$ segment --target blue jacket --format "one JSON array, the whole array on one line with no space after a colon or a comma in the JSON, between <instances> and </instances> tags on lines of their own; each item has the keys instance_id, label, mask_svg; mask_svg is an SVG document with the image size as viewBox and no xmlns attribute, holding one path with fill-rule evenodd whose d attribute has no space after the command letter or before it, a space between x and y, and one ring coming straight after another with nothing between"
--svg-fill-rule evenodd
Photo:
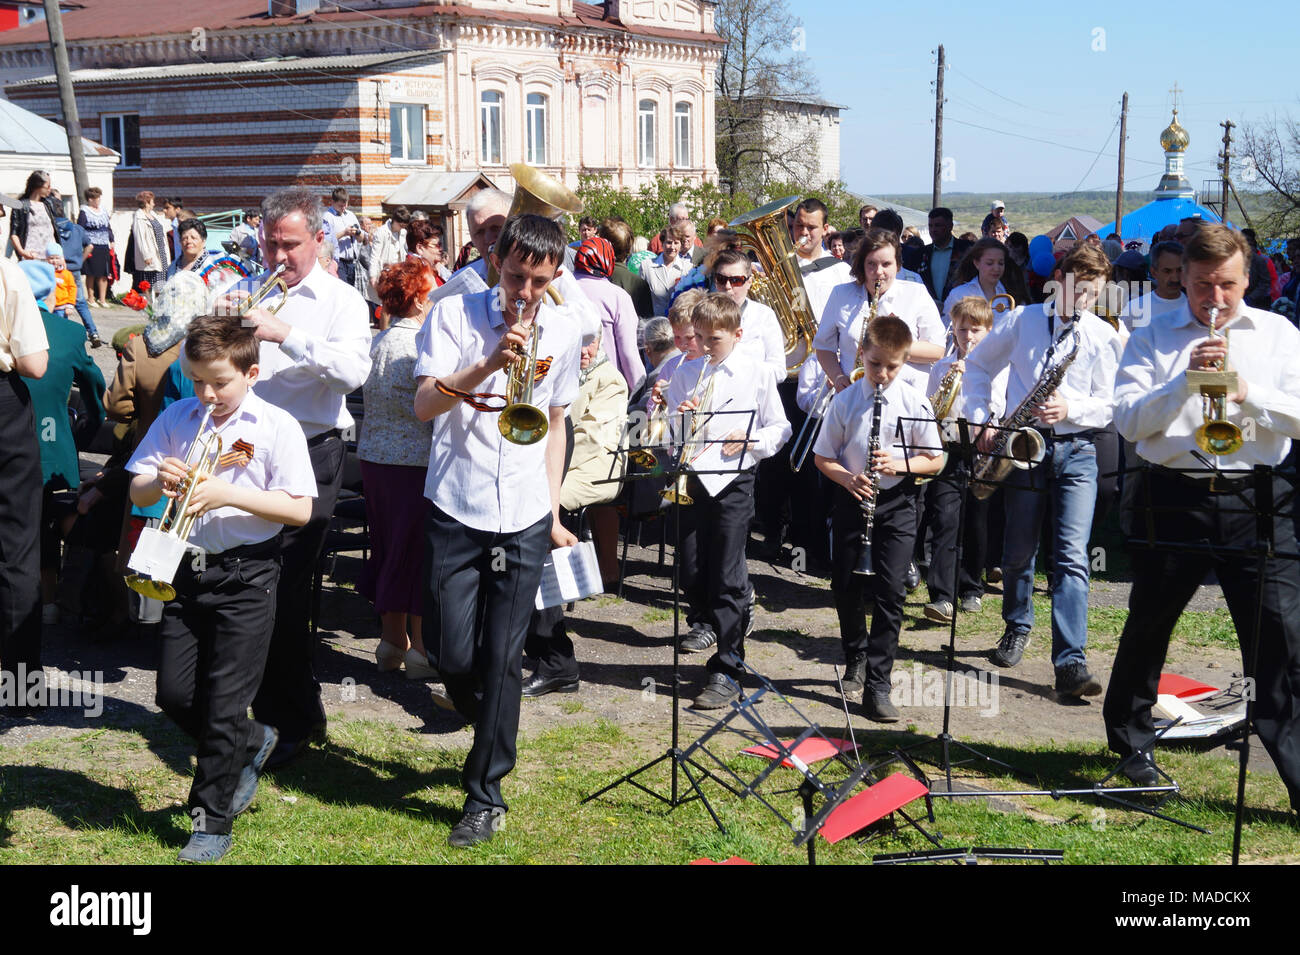
<instances>
[{"instance_id":1,"label":"blue jacket","mask_svg":"<svg viewBox=\"0 0 1300 955\"><path fill-rule=\"evenodd\" d=\"M74 272L80 272L83 264L85 246L90 244L87 232L83 227L64 217L58 217L54 221L56 232L63 250L63 254L68 269Z\"/></svg>"}]
</instances>

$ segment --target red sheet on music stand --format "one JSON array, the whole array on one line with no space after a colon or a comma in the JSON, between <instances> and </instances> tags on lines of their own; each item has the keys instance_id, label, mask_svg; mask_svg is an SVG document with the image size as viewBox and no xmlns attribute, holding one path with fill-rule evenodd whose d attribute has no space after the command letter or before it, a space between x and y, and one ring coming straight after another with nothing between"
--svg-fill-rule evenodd
<instances>
[{"instance_id":1,"label":"red sheet on music stand","mask_svg":"<svg viewBox=\"0 0 1300 955\"><path fill-rule=\"evenodd\" d=\"M1220 692L1218 688L1184 676L1169 673L1165 673L1160 676L1157 693L1171 695L1190 703L1201 700Z\"/></svg>"},{"instance_id":2,"label":"red sheet on music stand","mask_svg":"<svg viewBox=\"0 0 1300 955\"><path fill-rule=\"evenodd\" d=\"M794 747L793 754L806 765L825 760L854 749L854 743L840 739L828 739L820 737L810 737ZM778 752L777 747L767 742L746 748L742 753L768 759L774 759ZM788 757L781 760L784 767L793 767ZM783 740L782 743L788 747L791 740Z\"/></svg>"},{"instance_id":3,"label":"red sheet on music stand","mask_svg":"<svg viewBox=\"0 0 1300 955\"><path fill-rule=\"evenodd\" d=\"M820 833L827 842L833 844L886 816L910 802L927 794L927 787L915 779L902 773L895 773L887 778L850 798L832 812L820 829Z\"/></svg>"}]
</instances>

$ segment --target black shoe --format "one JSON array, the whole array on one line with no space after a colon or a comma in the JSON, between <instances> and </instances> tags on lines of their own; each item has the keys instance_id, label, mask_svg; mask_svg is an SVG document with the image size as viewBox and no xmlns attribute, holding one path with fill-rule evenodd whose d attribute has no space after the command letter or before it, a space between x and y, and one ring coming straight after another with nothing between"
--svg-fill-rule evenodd
<instances>
[{"instance_id":1,"label":"black shoe","mask_svg":"<svg viewBox=\"0 0 1300 955\"><path fill-rule=\"evenodd\" d=\"M981 611L982 607L982 600L980 596L976 595L969 595L961 598L960 603L960 610L965 613L977 613Z\"/></svg>"},{"instance_id":2,"label":"black shoe","mask_svg":"<svg viewBox=\"0 0 1300 955\"><path fill-rule=\"evenodd\" d=\"M708 650L717 644L717 636L708 624L703 624L692 628L686 637L682 639L680 646L681 651L685 653L696 653Z\"/></svg>"},{"instance_id":3,"label":"black shoe","mask_svg":"<svg viewBox=\"0 0 1300 955\"><path fill-rule=\"evenodd\" d=\"M269 756L266 760L262 772L270 772L282 768L302 756L310 747L311 742L317 738L315 731L307 739L291 740L280 738Z\"/></svg>"},{"instance_id":4,"label":"black shoe","mask_svg":"<svg viewBox=\"0 0 1300 955\"><path fill-rule=\"evenodd\" d=\"M1162 782L1162 777L1153 757L1148 753L1142 752L1134 755L1123 765L1122 774L1130 781L1138 786L1156 786Z\"/></svg>"},{"instance_id":5,"label":"black shoe","mask_svg":"<svg viewBox=\"0 0 1300 955\"><path fill-rule=\"evenodd\" d=\"M452 829L448 837L448 844L453 847L464 848L490 841L504 823L505 810L497 808L466 812Z\"/></svg>"},{"instance_id":6,"label":"black shoe","mask_svg":"<svg viewBox=\"0 0 1300 955\"><path fill-rule=\"evenodd\" d=\"M692 703L692 708L699 710L718 709L728 706L733 702L739 699L741 695L739 687L730 677L722 673L711 673L705 687Z\"/></svg>"},{"instance_id":7,"label":"black shoe","mask_svg":"<svg viewBox=\"0 0 1300 955\"><path fill-rule=\"evenodd\" d=\"M866 673L866 658L864 653L851 658L846 665L842 681L844 695L849 698L856 698L864 692Z\"/></svg>"},{"instance_id":8,"label":"black shoe","mask_svg":"<svg viewBox=\"0 0 1300 955\"><path fill-rule=\"evenodd\" d=\"M97 349L103 346L104 342L97 334L91 336L90 341L92 349Z\"/></svg>"},{"instance_id":9,"label":"black shoe","mask_svg":"<svg viewBox=\"0 0 1300 955\"><path fill-rule=\"evenodd\" d=\"M921 575L915 563L910 563L905 578L905 586L908 593L915 591L920 586L921 580Z\"/></svg>"},{"instance_id":10,"label":"black shoe","mask_svg":"<svg viewBox=\"0 0 1300 955\"><path fill-rule=\"evenodd\" d=\"M993 585L1001 583L1003 579L1003 572L1001 567L994 567L987 570L985 577L987 583Z\"/></svg>"},{"instance_id":11,"label":"black shoe","mask_svg":"<svg viewBox=\"0 0 1300 955\"><path fill-rule=\"evenodd\" d=\"M869 690L864 693L863 702L863 710L866 717L874 722L887 723L894 723L900 721L901 715L899 711L890 701L888 690Z\"/></svg>"},{"instance_id":12,"label":"black shoe","mask_svg":"<svg viewBox=\"0 0 1300 955\"><path fill-rule=\"evenodd\" d=\"M1099 680L1089 672L1085 663L1074 663L1056 669L1055 689L1058 695L1071 697L1094 696L1102 693L1102 686Z\"/></svg>"},{"instance_id":13,"label":"black shoe","mask_svg":"<svg viewBox=\"0 0 1300 955\"><path fill-rule=\"evenodd\" d=\"M1030 631L1008 626L999 642L998 646L991 654L991 660L1000 667L1015 667L1021 660L1024 652L1030 641Z\"/></svg>"},{"instance_id":14,"label":"black shoe","mask_svg":"<svg viewBox=\"0 0 1300 955\"><path fill-rule=\"evenodd\" d=\"M523 682L522 689L522 696L526 698L536 698L552 693L578 693L580 688L580 682L577 675L558 675L548 677L535 673Z\"/></svg>"}]
</instances>

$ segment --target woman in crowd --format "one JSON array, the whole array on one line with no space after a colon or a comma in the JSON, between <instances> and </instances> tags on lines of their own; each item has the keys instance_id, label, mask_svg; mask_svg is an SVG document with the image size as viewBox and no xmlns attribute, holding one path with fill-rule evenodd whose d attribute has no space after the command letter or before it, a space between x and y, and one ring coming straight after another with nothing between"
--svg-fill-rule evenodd
<instances>
[{"instance_id":1,"label":"woman in crowd","mask_svg":"<svg viewBox=\"0 0 1300 955\"><path fill-rule=\"evenodd\" d=\"M446 281L442 273L445 269L441 237L436 227L428 219L418 219L411 222L406 232L406 244L408 252L407 259L419 259L429 266L432 284L431 290L440 286Z\"/></svg>"},{"instance_id":2,"label":"woman in crowd","mask_svg":"<svg viewBox=\"0 0 1300 955\"><path fill-rule=\"evenodd\" d=\"M214 257L206 248L207 229L203 222L197 219L188 219L180 222L178 226L180 254L167 268L166 275L169 279L181 271L190 271L201 274Z\"/></svg>"},{"instance_id":3,"label":"woman in crowd","mask_svg":"<svg viewBox=\"0 0 1300 955\"><path fill-rule=\"evenodd\" d=\"M78 215L78 223L86 232L92 247L91 254L83 264L82 273L87 284L86 293L90 305L94 307L107 307L110 284L113 273L113 237L110 211L101 209L102 189L90 186L85 193L85 202Z\"/></svg>"},{"instance_id":4,"label":"woman in crowd","mask_svg":"<svg viewBox=\"0 0 1300 955\"><path fill-rule=\"evenodd\" d=\"M136 194L137 209L132 219L132 235L134 256L131 264L134 278L133 287L138 290L144 281L155 285L164 278L171 261L165 223L154 211L155 195L147 190Z\"/></svg>"},{"instance_id":5,"label":"woman in crowd","mask_svg":"<svg viewBox=\"0 0 1300 955\"><path fill-rule=\"evenodd\" d=\"M639 321L630 295L611 281L615 265L614 250L610 242L599 235L582 242L575 256L575 276L581 288L600 316L603 332L604 352L624 378L630 391L635 391L644 379L645 369L637 349Z\"/></svg>"},{"instance_id":6,"label":"woman in crowd","mask_svg":"<svg viewBox=\"0 0 1300 955\"><path fill-rule=\"evenodd\" d=\"M13 251L20 260L44 260L46 247L56 239L55 226L56 214L51 197L52 186L49 174L38 170L29 175L23 192L20 196L21 207L14 210L10 227L10 239Z\"/></svg>"},{"instance_id":7,"label":"woman in crowd","mask_svg":"<svg viewBox=\"0 0 1300 955\"><path fill-rule=\"evenodd\" d=\"M422 584L424 515L429 505L424 495L433 426L414 417L416 336L425 318L434 281L430 266L418 255L385 269L375 287L391 325L375 337L371 349L372 370L363 388L365 414L358 448L372 548L362 576L360 591L372 601L380 615L382 632L376 655L380 671L394 671L405 665L407 678L426 679L437 677L428 663L422 639ZM414 222L411 232L427 223Z\"/></svg>"},{"instance_id":8,"label":"woman in crowd","mask_svg":"<svg viewBox=\"0 0 1300 955\"><path fill-rule=\"evenodd\" d=\"M407 253L406 239L408 227L411 221L410 213L405 206L399 206L393 209L387 222L374 231L370 251L370 277L372 285L376 285L384 269L403 260Z\"/></svg>"}]
</instances>

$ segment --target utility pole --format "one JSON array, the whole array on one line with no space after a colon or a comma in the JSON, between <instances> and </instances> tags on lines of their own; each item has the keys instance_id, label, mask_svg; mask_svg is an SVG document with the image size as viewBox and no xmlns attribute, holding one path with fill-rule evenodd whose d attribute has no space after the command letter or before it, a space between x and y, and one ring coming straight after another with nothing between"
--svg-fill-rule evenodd
<instances>
[{"instance_id":1,"label":"utility pole","mask_svg":"<svg viewBox=\"0 0 1300 955\"><path fill-rule=\"evenodd\" d=\"M1220 216L1222 220L1226 222L1230 190L1230 164L1231 130L1234 126L1231 120L1226 120L1219 125L1224 129L1221 171L1222 175Z\"/></svg>"},{"instance_id":2,"label":"utility pole","mask_svg":"<svg viewBox=\"0 0 1300 955\"><path fill-rule=\"evenodd\" d=\"M82 143L81 126L72 84L66 46L58 0L43 0L49 40L56 72L63 122L67 136L71 161L75 182L75 205L79 205L89 185L88 176ZM70 216L74 210L69 205L64 212Z\"/></svg>"},{"instance_id":3,"label":"utility pole","mask_svg":"<svg viewBox=\"0 0 1300 955\"><path fill-rule=\"evenodd\" d=\"M942 140L944 93L943 89L945 66L944 46L940 44L937 51L936 102L935 121L935 139L933 169L932 208L938 207L941 201L942 151Z\"/></svg>"},{"instance_id":4,"label":"utility pole","mask_svg":"<svg viewBox=\"0 0 1300 955\"><path fill-rule=\"evenodd\" d=\"M1118 171L1114 226L1114 231L1122 237L1122 231L1121 226L1122 216L1124 185L1126 134L1126 129L1128 102L1128 94L1126 91L1123 95L1120 123L1120 131L1118 161Z\"/></svg>"}]
</instances>

